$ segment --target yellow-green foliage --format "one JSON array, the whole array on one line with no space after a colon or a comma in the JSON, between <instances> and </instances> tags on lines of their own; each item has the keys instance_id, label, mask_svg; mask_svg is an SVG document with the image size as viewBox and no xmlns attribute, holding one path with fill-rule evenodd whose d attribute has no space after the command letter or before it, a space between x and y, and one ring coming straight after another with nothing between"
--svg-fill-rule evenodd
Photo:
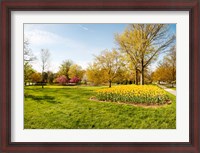
<instances>
[{"instance_id":1,"label":"yellow-green foliage","mask_svg":"<svg viewBox=\"0 0 200 153\"><path fill-rule=\"evenodd\" d=\"M136 103L153 104L162 104L166 103L169 99L169 98L166 92L162 89L156 86L150 85L123 85L119 86L115 86L111 88L102 89L98 90L96 95L97 99L98 99L102 101L124 102Z\"/></svg>"}]
</instances>

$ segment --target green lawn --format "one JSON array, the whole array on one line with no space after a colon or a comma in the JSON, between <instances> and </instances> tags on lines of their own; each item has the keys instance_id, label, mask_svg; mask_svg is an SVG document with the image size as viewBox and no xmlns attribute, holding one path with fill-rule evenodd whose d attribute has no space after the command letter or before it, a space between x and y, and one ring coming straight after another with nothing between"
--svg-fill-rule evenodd
<instances>
[{"instance_id":1,"label":"green lawn","mask_svg":"<svg viewBox=\"0 0 200 153\"><path fill-rule=\"evenodd\" d=\"M170 94L169 95L172 101L172 104L157 108L149 108L137 107L130 105L122 104L118 104L110 102L98 102L89 100L90 97L94 96L94 90L106 87L91 87L75 86L71 87L65 86L45 86L43 90L41 87L34 86L25 87L24 115L24 128L27 129L176 129L176 97Z\"/></svg>"}]
</instances>

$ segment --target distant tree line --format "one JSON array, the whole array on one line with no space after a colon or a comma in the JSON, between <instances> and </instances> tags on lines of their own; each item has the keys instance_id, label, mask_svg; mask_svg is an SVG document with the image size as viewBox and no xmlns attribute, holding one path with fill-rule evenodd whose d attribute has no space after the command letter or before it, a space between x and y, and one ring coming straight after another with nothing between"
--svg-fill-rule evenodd
<instances>
[{"instance_id":1,"label":"distant tree line","mask_svg":"<svg viewBox=\"0 0 200 153\"><path fill-rule=\"evenodd\" d=\"M86 70L83 70L81 66L77 64L70 60L66 60L62 62L57 73L53 73L47 69L50 58L50 52L46 49L41 49L41 53L40 58L42 65L42 71L38 72L33 69L31 65L32 61L36 60L29 47L28 39L24 41L24 80L26 85L29 81L35 83L39 82L52 84L53 83L57 83L63 85L78 84L80 83L92 85L98 85L107 84L110 88L112 85L112 83L123 84L141 84L141 85L150 83L155 82L159 83L163 81L171 83L172 85L175 84L176 76L176 48L175 44L176 40L176 36L170 33L168 24L130 24L123 33L115 35L115 40L118 46L119 47L111 50L104 50L98 55L94 56L94 61L90 64ZM154 71L152 71L150 65L159 59L160 55L164 56L163 60L159 62L159 63Z\"/></svg>"}]
</instances>

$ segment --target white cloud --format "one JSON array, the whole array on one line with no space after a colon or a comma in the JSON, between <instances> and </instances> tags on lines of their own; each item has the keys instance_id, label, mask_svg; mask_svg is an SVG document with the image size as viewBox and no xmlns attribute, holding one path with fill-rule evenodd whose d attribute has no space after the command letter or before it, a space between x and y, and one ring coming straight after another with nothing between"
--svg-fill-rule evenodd
<instances>
[{"instance_id":1,"label":"white cloud","mask_svg":"<svg viewBox=\"0 0 200 153\"><path fill-rule=\"evenodd\" d=\"M38 59L33 63L32 64L34 69L35 69L40 72L41 70L40 56L40 52L41 48L48 48L50 52L51 56L51 66L49 69L50 71L57 72L59 68L59 67L63 60L70 59L76 63L76 64L81 65L82 68L85 69L88 67L88 63L93 61L94 57L93 55L97 55L105 48L101 48L95 47L89 44L85 44L82 42L71 39L57 34L52 32L47 31L40 29L30 29L33 27L29 27L28 26L29 30L25 30L24 36L28 38L30 42L30 46L34 54Z\"/></svg>"},{"instance_id":2,"label":"white cloud","mask_svg":"<svg viewBox=\"0 0 200 153\"><path fill-rule=\"evenodd\" d=\"M60 36L57 35L53 33L40 30L33 30L31 31L30 31L26 33L25 32L25 37L27 37L30 41L30 43L37 45L44 44L48 44L57 43L63 41Z\"/></svg>"},{"instance_id":3,"label":"white cloud","mask_svg":"<svg viewBox=\"0 0 200 153\"><path fill-rule=\"evenodd\" d=\"M81 24L77 25L84 30L88 31L89 29L86 27L81 25Z\"/></svg>"},{"instance_id":4,"label":"white cloud","mask_svg":"<svg viewBox=\"0 0 200 153\"><path fill-rule=\"evenodd\" d=\"M48 47L50 45L61 45L72 48L76 48L78 46L82 46L82 44L65 37L60 36L52 32L48 32L48 31L34 29L34 30L29 31L25 32L25 38L29 38L27 39L29 40L31 45L33 46L34 45L38 46L43 45L41 46L46 46Z\"/></svg>"}]
</instances>

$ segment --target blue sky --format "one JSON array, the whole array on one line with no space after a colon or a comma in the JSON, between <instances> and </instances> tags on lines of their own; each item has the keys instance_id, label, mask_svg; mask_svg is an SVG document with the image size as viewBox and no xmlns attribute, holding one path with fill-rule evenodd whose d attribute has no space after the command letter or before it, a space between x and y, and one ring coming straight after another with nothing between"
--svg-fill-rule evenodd
<instances>
[{"instance_id":1,"label":"blue sky","mask_svg":"<svg viewBox=\"0 0 200 153\"><path fill-rule=\"evenodd\" d=\"M69 59L82 66L83 69L86 69L88 64L94 60L94 55L98 55L102 51L106 49L110 50L113 48L117 48L117 45L114 39L114 33L122 33L129 24L24 24L24 37L28 39L30 44L29 46L34 54L37 58L37 61L32 62L33 68L38 71L41 71L40 56L40 49L48 49L51 55L50 59L50 63L49 70L55 72L57 72L62 61ZM176 29L176 25L171 23L170 28L171 33L175 33ZM155 68L155 63L154 66Z\"/></svg>"}]
</instances>

